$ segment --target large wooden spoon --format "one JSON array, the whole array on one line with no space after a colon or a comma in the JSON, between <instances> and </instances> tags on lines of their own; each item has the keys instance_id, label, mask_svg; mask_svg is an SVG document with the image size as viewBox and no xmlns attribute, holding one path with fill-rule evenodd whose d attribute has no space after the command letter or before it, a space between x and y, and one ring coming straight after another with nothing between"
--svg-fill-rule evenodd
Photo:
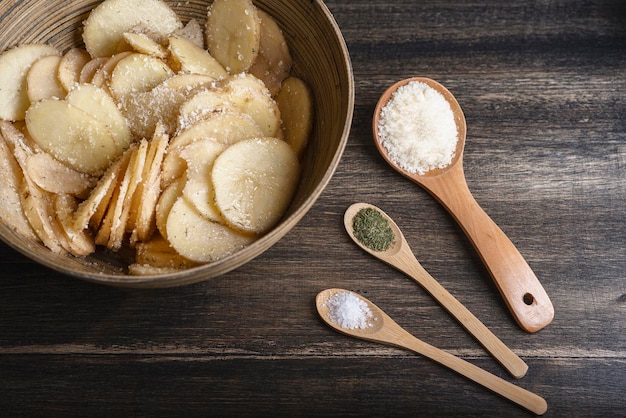
<instances>
[{"instance_id":1,"label":"large wooden spoon","mask_svg":"<svg viewBox=\"0 0 626 418\"><path fill-rule=\"evenodd\" d=\"M344 328L332 320L329 315L329 308L326 303L334 294L342 292L353 293L342 289L328 289L319 293L316 298L316 306L319 314L324 321L335 330L347 335L365 340L377 342L407 349L430 359L456 372L536 414L541 415L547 411L547 402L540 396L513 384L445 351L439 349L420 340L401 327L375 304L355 293L354 294L366 303L373 316L367 322L372 326L364 328Z\"/></svg>"},{"instance_id":2,"label":"large wooden spoon","mask_svg":"<svg viewBox=\"0 0 626 418\"><path fill-rule=\"evenodd\" d=\"M344 217L344 225L348 234L358 246L375 257L394 267L413 279L425 290L465 328L513 377L520 378L526 374L528 367L526 363L512 351L460 302L452 295L434 278L426 271L416 258L402 232L393 219L377 207L366 203L355 203L346 210ZM361 242L355 235L353 219L358 212L369 207L379 212L387 221L393 233L395 239L391 247L383 251L376 251Z\"/></svg>"},{"instance_id":3,"label":"large wooden spoon","mask_svg":"<svg viewBox=\"0 0 626 418\"><path fill-rule=\"evenodd\" d=\"M400 81L389 88L381 97L375 109L373 120L373 133L376 145L383 158L399 173L421 186L440 202L461 226L483 261L513 316L521 328L528 332L536 332L549 324L554 316L554 308L545 290L524 258L506 235L476 202L467 185L463 169L463 155L466 133L466 125L463 113L456 99L445 87L431 79L416 77ZM399 166L391 159L387 150L378 137L378 129L381 111L398 88L413 81L422 82L441 93L450 105L457 125L458 141L454 158L449 165L441 169L434 169L421 175L409 172ZM406 118L414 117L407 113Z\"/></svg>"}]
</instances>

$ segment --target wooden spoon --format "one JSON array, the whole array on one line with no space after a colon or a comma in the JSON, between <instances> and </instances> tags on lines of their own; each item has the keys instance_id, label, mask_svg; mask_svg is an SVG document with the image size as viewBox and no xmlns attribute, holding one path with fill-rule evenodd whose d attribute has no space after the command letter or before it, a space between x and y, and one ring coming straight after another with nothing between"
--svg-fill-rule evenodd
<instances>
[{"instance_id":1,"label":"wooden spoon","mask_svg":"<svg viewBox=\"0 0 626 418\"><path fill-rule=\"evenodd\" d=\"M547 402L541 397L490 373L466 361L426 343L415 337L401 327L378 307L367 299L355 294L368 305L373 317L368 322L372 327L350 329L342 327L329 318L329 309L326 303L333 294L344 292L353 293L342 289L328 289L319 293L316 298L316 307L321 318L331 327L341 333L354 337L407 349L430 359L456 372L536 414L541 415L547 411Z\"/></svg>"},{"instance_id":2,"label":"wooden spoon","mask_svg":"<svg viewBox=\"0 0 626 418\"><path fill-rule=\"evenodd\" d=\"M466 125L463 113L456 99L445 87L431 79L417 77L400 81L392 86L381 96L375 110L373 120L373 133L376 145L383 158L397 171L422 187L438 200L456 220L469 238L488 270L513 316L521 328L528 332L536 332L549 324L554 316L554 308L545 290L521 254L506 235L484 211L475 200L467 185L463 170L462 159L466 133ZM443 169L435 169L420 175L409 172L398 166L390 157L386 148L382 145L378 135L378 129L381 111L396 90L412 81L416 81L424 83L441 93L450 105L457 125L458 141L453 161ZM406 114L407 119L413 117Z\"/></svg>"},{"instance_id":3,"label":"wooden spoon","mask_svg":"<svg viewBox=\"0 0 626 418\"><path fill-rule=\"evenodd\" d=\"M462 304L432 277L417 260L412 251L402 232L395 222L384 212L377 207L366 203L355 203L346 210L344 217L344 225L349 235L358 246L375 257L394 267L412 278L432 296L515 378L521 378L526 374L528 367L526 363L514 353ZM384 251L375 251L363 244L356 238L353 223L353 218L363 208L371 208L377 211L386 218L395 236L395 240L391 247Z\"/></svg>"}]
</instances>

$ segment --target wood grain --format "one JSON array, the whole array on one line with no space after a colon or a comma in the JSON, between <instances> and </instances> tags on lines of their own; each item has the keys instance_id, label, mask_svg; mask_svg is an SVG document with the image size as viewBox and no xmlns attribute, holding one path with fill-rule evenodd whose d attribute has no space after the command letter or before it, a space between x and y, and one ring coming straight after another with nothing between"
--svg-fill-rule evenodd
<instances>
[{"instance_id":1,"label":"wood grain","mask_svg":"<svg viewBox=\"0 0 626 418\"><path fill-rule=\"evenodd\" d=\"M427 359L401 350L337 335L316 316L313 297L322 289L335 287L353 290L365 295L415 336L509 381L505 371L419 286L394 269L364 254L343 232L342 215L351 203L363 201L377 205L396 220L422 266L528 364L529 371L517 384L547 399L546 417L621 417L626 409L626 225L626 102L626 6L619 0L549 0L540 2L367 0L327 2L346 39L355 73L356 103L353 126L341 164L318 201L291 232L250 263L223 276L186 287L158 290L124 290L94 285L57 274L26 259L6 245L0 243L0 407L9 416L330 416L527 417L529 413ZM531 335L519 329L471 244L449 214L426 192L391 170L377 153L371 135L371 116L379 95L394 82L410 76L425 76L439 81L453 93L464 110L468 130L464 158L465 176L476 200L511 239L537 275L554 304L555 318L549 326Z\"/></svg>"}]
</instances>

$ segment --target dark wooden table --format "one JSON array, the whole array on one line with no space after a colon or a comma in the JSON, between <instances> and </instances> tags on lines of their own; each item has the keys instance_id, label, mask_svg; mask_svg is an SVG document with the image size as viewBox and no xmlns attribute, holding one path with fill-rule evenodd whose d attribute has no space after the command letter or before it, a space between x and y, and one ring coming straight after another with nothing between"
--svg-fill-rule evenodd
<instances>
[{"instance_id":1,"label":"dark wooden table","mask_svg":"<svg viewBox=\"0 0 626 418\"><path fill-rule=\"evenodd\" d=\"M359 0L327 2L342 29L352 57L356 87L356 106L352 131L340 167L316 205L290 234L253 262L222 277L186 287L162 290L123 290L80 282L41 267L0 243L0 410L4 416L483 416L528 417L526 411L442 367L403 350L352 339L336 333L323 324L314 311L314 296L327 287L341 287L363 293L418 337L546 398L550 417L609 417L626 416L626 4L622 0L470 1ZM530 335L516 325L471 244L445 210L423 190L391 170L378 155L371 139L370 121L377 98L392 82L411 76L432 77L451 89L464 109L469 128L464 161L468 183L478 202L512 239L543 283L557 311L552 325ZM422 265L531 367L525 377L515 382L438 304L411 280L356 248L342 229L342 212L357 200L373 203L387 211L400 225Z\"/></svg>"}]
</instances>

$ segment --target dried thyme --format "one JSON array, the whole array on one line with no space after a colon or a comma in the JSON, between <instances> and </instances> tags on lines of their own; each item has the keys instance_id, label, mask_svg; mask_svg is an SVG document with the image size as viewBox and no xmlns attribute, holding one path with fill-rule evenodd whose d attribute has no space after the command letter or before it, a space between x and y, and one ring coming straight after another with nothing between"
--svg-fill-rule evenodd
<instances>
[{"instance_id":1,"label":"dried thyme","mask_svg":"<svg viewBox=\"0 0 626 418\"><path fill-rule=\"evenodd\" d=\"M353 218L353 229L355 238L365 246L374 251L384 251L390 248L395 241L395 236L393 231L390 226L388 221L378 210L367 207L359 210Z\"/></svg>"}]
</instances>

